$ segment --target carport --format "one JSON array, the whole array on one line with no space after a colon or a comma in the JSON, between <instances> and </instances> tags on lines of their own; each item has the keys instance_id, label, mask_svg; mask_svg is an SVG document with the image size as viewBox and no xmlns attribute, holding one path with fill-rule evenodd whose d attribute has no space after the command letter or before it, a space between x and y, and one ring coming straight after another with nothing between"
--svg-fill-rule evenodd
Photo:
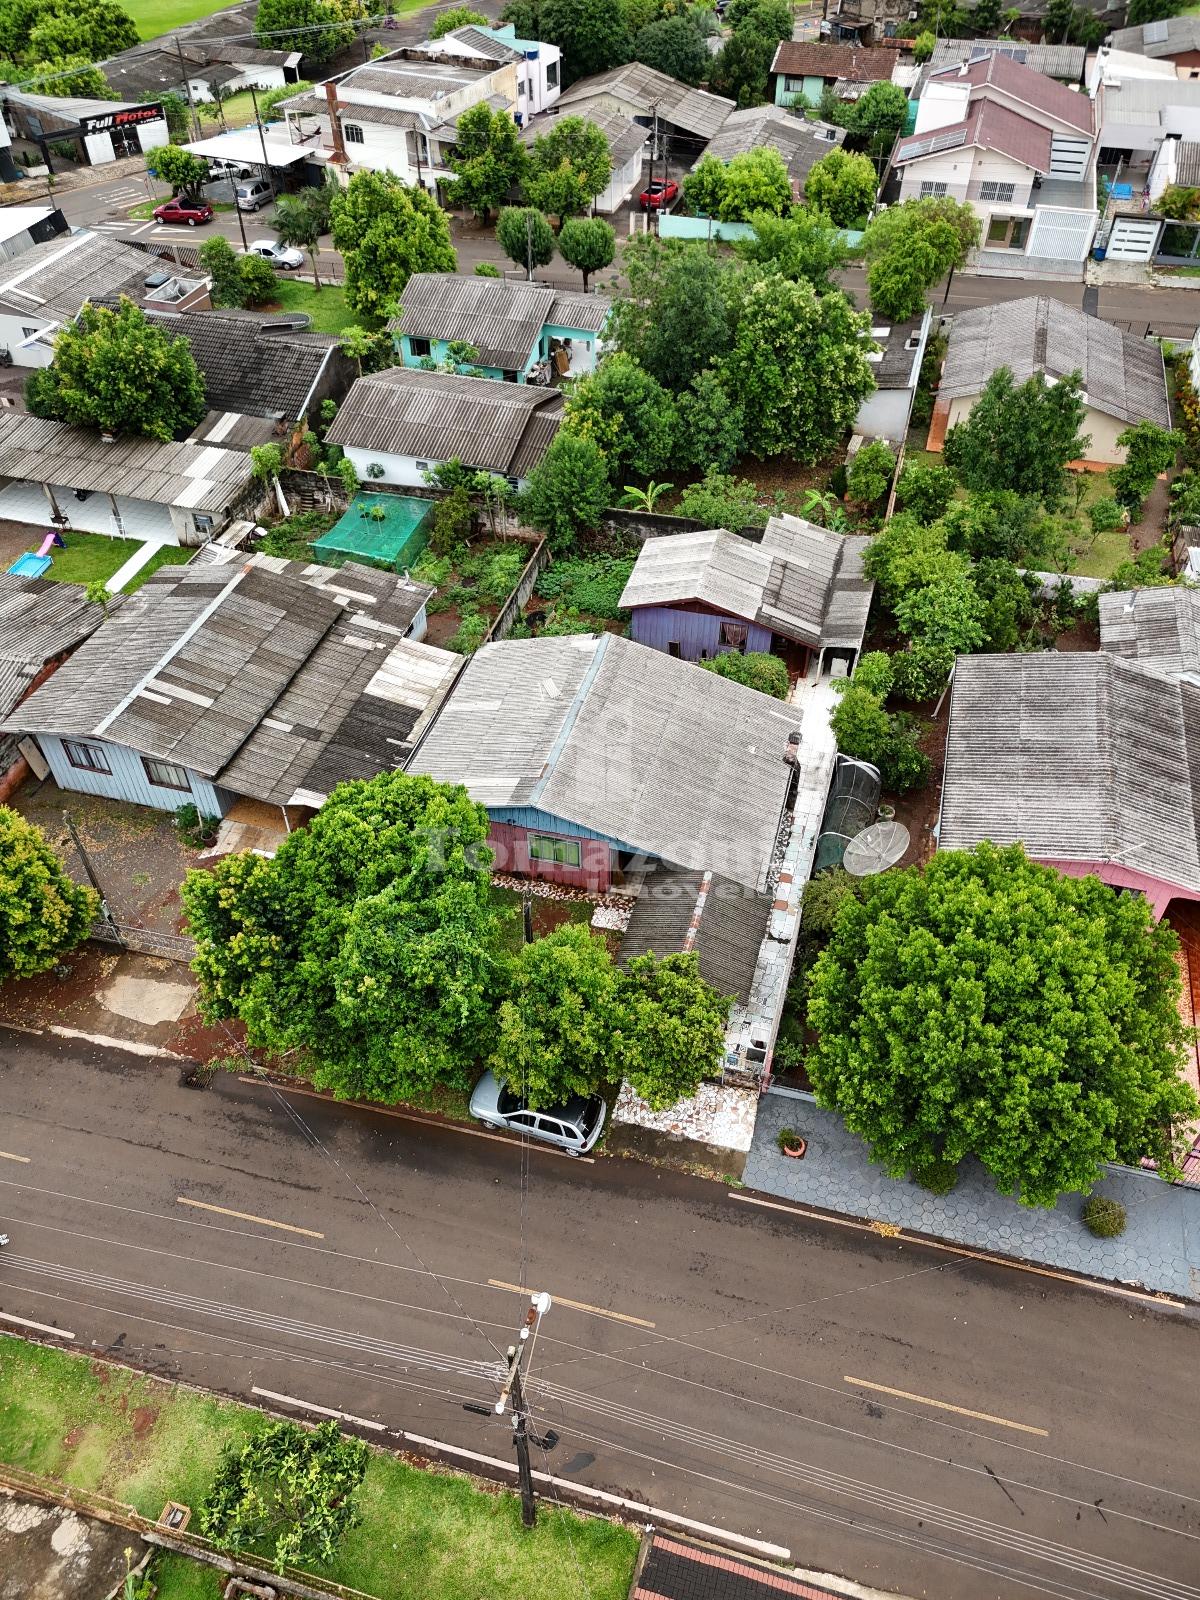
<instances>
[{"instance_id":1,"label":"carport","mask_svg":"<svg viewBox=\"0 0 1200 1600\"><path fill-rule=\"evenodd\" d=\"M63 521L56 521L45 487L39 483L21 481L12 483L0 491L0 519L47 528L53 526L120 537L178 543L178 538L168 506L120 495L49 485Z\"/></svg>"},{"instance_id":2,"label":"carport","mask_svg":"<svg viewBox=\"0 0 1200 1600\"><path fill-rule=\"evenodd\" d=\"M311 152L306 148L267 134L257 126L229 131L183 145L183 149L209 160L286 170L304 162Z\"/></svg>"}]
</instances>

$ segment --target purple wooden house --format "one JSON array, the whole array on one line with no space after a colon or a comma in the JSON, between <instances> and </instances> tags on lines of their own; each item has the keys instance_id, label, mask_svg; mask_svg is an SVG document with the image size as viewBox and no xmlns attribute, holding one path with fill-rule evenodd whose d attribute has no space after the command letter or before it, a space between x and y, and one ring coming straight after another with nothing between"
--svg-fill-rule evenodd
<instances>
[{"instance_id":1,"label":"purple wooden house","mask_svg":"<svg viewBox=\"0 0 1200 1600\"><path fill-rule=\"evenodd\" d=\"M772 517L759 543L721 529L651 538L644 543L620 603L632 613L631 636L640 643L692 662L732 652L770 652L781 656L796 675L805 676L815 656L819 673L833 656L843 658L851 671L861 648L873 589L863 570L863 552L870 539L834 533L794 516Z\"/></svg>"}]
</instances>

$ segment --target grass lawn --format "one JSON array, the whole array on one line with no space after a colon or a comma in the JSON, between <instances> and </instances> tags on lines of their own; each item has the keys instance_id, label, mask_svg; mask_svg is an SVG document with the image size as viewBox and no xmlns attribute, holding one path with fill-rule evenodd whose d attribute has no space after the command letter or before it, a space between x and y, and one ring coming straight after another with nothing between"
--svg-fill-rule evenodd
<instances>
[{"instance_id":1,"label":"grass lawn","mask_svg":"<svg viewBox=\"0 0 1200 1600\"><path fill-rule=\"evenodd\" d=\"M277 284L276 301L282 310L305 312L311 316L313 330L331 334L339 334L360 320L347 308L344 289L339 285L324 285L318 291L313 284L281 276Z\"/></svg>"},{"instance_id":2,"label":"grass lawn","mask_svg":"<svg viewBox=\"0 0 1200 1600\"><path fill-rule=\"evenodd\" d=\"M108 579L140 548L143 541L68 530L65 535L66 549L53 549L53 561L45 576L56 581L85 584L96 579Z\"/></svg>"},{"instance_id":3,"label":"grass lawn","mask_svg":"<svg viewBox=\"0 0 1200 1600\"><path fill-rule=\"evenodd\" d=\"M142 40L152 39L167 30L205 17L222 8L226 0L125 0L124 9L132 16Z\"/></svg>"},{"instance_id":4,"label":"grass lawn","mask_svg":"<svg viewBox=\"0 0 1200 1600\"><path fill-rule=\"evenodd\" d=\"M374 1451L360 1498L364 1521L346 1537L335 1562L322 1574L385 1600L525 1600L577 1600L583 1571L592 1600L625 1600L638 1548L635 1534L609 1523L542 1507L536 1530L521 1530L518 1498L509 1491L484 1492L463 1476L414 1468L385 1453ZM30 1471L54 1476L71 1486L103 1493L156 1517L169 1497L194 1506L202 1499L225 1442L243 1442L265 1424L258 1412L59 1350L48 1350L3 1334L0 1344L0 1459ZM197 1571L178 1559L162 1565L170 1586L160 1589L160 1600L199 1600L221 1592L211 1568Z\"/></svg>"}]
</instances>

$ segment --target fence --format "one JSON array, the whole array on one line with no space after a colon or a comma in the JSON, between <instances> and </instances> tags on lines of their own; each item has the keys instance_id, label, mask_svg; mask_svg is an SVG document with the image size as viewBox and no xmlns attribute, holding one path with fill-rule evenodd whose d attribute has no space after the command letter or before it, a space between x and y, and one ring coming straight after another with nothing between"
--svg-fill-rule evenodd
<instances>
[{"instance_id":1,"label":"fence","mask_svg":"<svg viewBox=\"0 0 1200 1600\"><path fill-rule=\"evenodd\" d=\"M550 552L546 539L540 539L522 572L513 591L500 609L482 641L484 644L505 639L534 591L538 578L550 561Z\"/></svg>"},{"instance_id":2,"label":"fence","mask_svg":"<svg viewBox=\"0 0 1200 1600\"><path fill-rule=\"evenodd\" d=\"M196 944L189 936L137 926L119 924L99 918L92 926L90 937L99 942L114 944L124 949L138 953L156 956L190 965L196 954Z\"/></svg>"},{"instance_id":3,"label":"fence","mask_svg":"<svg viewBox=\"0 0 1200 1600\"><path fill-rule=\"evenodd\" d=\"M602 530L613 537L631 536L643 542L648 538L681 534L689 532L705 531L710 525L695 519L662 513L627 510L623 508L612 507L604 511L601 521ZM741 536L753 542L762 542L763 528L754 524L738 530Z\"/></svg>"}]
</instances>

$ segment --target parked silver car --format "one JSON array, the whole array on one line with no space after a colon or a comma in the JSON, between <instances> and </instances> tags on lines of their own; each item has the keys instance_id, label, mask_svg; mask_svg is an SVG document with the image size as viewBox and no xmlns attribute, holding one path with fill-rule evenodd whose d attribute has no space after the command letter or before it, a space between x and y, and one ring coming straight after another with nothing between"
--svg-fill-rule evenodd
<instances>
[{"instance_id":1,"label":"parked silver car","mask_svg":"<svg viewBox=\"0 0 1200 1600\"><path fill-rule=\"evenodd\" d=\"M305 257L299 249L285 245L278 241L262 239L250 242L243 253L259 256L279 270L298 270L304 266Z\"/></svg>"},{"instance_id":2,"label":"parked silver car","mask_svg":"<svg viewBox=\"0 0 1200 1600\"><path fill-rule=\"evenodd\" d=\"M255 178L239 183L236 192L236 203L239 210L246 212L254 212L271 203L274 197L270 183L264 178Z\"/></svg>"},{"instance_id":3,"label":"parked silver car","mask_svg":"<svg viewBox=\"0 0 1200 1600\"><path fill-rule=\"evenodd\" d=\"M470 1114L487 1126L523 1133L576 1155L585 1154L594 1147L603 1129L606 1113L605 1101L599 1097L573 1097L562 1106L530 1109L489 1071L478 1081L470 1101Z\"/></svg>"}]
</instances>

